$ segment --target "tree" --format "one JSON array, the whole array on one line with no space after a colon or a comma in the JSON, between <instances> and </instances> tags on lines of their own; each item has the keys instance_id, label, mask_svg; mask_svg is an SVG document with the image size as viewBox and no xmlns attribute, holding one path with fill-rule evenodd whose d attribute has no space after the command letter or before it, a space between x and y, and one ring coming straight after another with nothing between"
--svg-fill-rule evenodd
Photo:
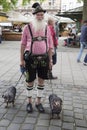
<instances>
[{"instance_id":1,"label":"tree","mask_svg":"<svg viewBox=\"0 0 87 130\"><path fill-rule=\"evenodd\" d=\"M0 0L0 5L2 6L3 10L3 11L7 11L13 9L15 8L13 7L15 7L18 0Z\"/></svg>"},{"instance_id":2,"label":"tree","mask_svg":"<svg viewBox=\"0 0 87 130\"><path fill-rule=\"evenodd\" d=\"M25 4L30 3L30 1L38 1L36 0L23 0L22 3L22 5L27 5ZM46 0L39 0L40 4L41 4Z\"/></svg>"},{"instance_id":3,"label":"tree","mask_svg":"<svg viewBox=\"0 0 87 130\"><path fill-rule=\"evenodd\" d=\"M0 4L2 7L4 12L5 11L6 12L7 11L13 9L11 10L15 9L18 2L18 0L0 0ZM28 4L29 3L31 2L29 1L38 1L36 0L22 0L22 4L23 6ZM40 4L41 4L46 0L39 0Z\"/></svg>"},{"instance_id":4,"label":"tree","mask_svg":"<svg viewBox=\"0 0 87 130\"><path fill-rule=\"evenodd\" d=\"M31 0L22 0L22 5L27 5L25 4L30 3Z\"/></svg>"}]
</instances>

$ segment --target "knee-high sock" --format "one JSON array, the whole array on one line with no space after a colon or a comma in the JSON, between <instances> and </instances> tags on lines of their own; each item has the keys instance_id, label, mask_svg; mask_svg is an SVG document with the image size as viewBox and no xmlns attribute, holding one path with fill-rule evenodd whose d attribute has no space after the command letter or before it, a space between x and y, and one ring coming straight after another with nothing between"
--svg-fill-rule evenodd
<instances>
[{"instance_id":1,"label":"knee-high sock","mask_svg":"<svg viewBox=\"0 0 87 130\"><path fill-rule=\"evenodd\" d=\"M27 86L26 90L27 96L28 98L33 96L33 86Z\"/></svg>"},{"instance_id":2,"label":"knee-high sock","mask_svg":"<svg viewBox=\"0 0 87 130\"><path fill-rule=\"evenodd\" d=\"M42 97L43 96L44 86L45 85L38 85L37 90L37 97Z\"/></svg>"}]
</instances>

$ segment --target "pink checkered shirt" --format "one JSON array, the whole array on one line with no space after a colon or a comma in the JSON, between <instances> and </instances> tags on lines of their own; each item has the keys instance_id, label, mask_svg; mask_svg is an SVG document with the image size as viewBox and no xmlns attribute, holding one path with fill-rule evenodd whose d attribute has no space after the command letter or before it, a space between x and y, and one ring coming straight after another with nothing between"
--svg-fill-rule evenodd
<instances>
[{"instance_id":1,"label":"pink checkered shirt","mask_svg":"<svg viewBox=\"0 0 87 130\"><path fill-rule=\"evenodd\" d=\"M24 25L26 26L24 27L21 39L21 44L25 46L25 50L30 50L31 44L31 39L32 41L31 36L29 30L28 25ZM32 49L32 53L35 54L42 54L46 53L46 43L43 39L43 41L34 41ZM47 52L51 47L53 50L53 42L50 30L48 26L47 27ZM41 30L42 31L35 32L34 28L33 27L31 23L30 26L32 31L33 37L43 36L44 38L45 34L45 31Z\"/></svg>"}]
</instances>

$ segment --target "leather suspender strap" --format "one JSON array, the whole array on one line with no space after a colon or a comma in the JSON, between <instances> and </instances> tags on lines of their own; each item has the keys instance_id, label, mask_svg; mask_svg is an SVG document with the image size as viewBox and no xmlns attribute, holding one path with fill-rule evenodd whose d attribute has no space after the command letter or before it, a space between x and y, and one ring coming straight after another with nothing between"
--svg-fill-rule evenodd
<instances>
[{"instance_id":1,"label":"leather suspender strap","mask_svg":"<svg viewBox=\"0 0 87 130\"><path fill-rule=\"evenodd\" d=\"M33 39L33 35L31 29L30 24L28 24L28 28L32 39ZM31 43L30 54L32 54L32 52L33 40L31 40Z\"/></svg>"},{"instance_id":2,"label":"leather suspender strap","mask_svg":"<svg viewBox=\"0 0 87 130\"><path fill-rule=\"evenodd\" d=\"M45 35L46 39L45 38L46 46L46 54L47 52L47 27L46 25L45 31Z\"/></svg>"}]
</instances>

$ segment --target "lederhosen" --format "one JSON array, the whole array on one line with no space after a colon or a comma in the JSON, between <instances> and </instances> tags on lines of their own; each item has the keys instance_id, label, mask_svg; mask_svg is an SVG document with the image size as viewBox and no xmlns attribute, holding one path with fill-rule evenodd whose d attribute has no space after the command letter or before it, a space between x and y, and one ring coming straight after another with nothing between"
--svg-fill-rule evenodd
<instances>
[{"instance_id":1,"label":"lederhosen","mask_svg":"<svg viewBox=\"0 0 87 130\"><path fill-rule=\"evenodd\" d=\"M41 36L43 37L33 37L32 31L30 25L28 24L29 31L32 39L31 42L31 44L30 51L25 51L24 55L24 59L26 64L26 71L29 71L31 69L37 69L41 67L44 68L46 67L46 70L49 66L49 59L47 49L47 35L46 37L47 33L47 28L46 26L45 33L45 37ZM44 40L46 44L46 52L47 53L38 55L36 53L35 56L32 52L33 45L35 41L39 41L40 42L41 41ZM47 80L47 77L46 78Z\"/></svg>"}]
</instances>

